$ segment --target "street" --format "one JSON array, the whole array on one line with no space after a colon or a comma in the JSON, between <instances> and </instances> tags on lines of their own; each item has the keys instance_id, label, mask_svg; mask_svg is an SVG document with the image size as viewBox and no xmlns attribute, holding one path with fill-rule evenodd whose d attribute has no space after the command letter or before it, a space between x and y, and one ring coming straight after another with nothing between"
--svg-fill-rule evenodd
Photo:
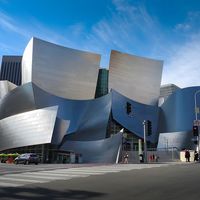
<instances>
[{"instance_id":1,"label":"street","mask_svg":"<svg viewBox=\"0 0 200 200\"><path fill-rule=\"evenodd\" d=\"M152 199L171 200L181 198L181 200L198 199L200 195L199 187L200 173L200 163L196 163L180 164L137 164L98 166L88 166L80 168L59 169L51 170L43 170L43 171L6 174L0 177L0 195L1 199L9 200L14 199L43 199L47 197L50 200L72 199L74 200L87 199L91 200L95 199L105 199L114 200L118 199L143 200Z\"/></svg>"}]
</instances>

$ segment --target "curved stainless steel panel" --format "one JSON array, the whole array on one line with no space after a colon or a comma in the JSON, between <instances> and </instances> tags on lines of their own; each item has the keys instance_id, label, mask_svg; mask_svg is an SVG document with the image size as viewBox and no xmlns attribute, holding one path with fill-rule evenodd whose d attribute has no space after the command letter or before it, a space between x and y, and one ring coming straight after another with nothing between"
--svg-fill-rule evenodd
<instances>
[{"instance_id":1,"label":"curved stainless steel panel","mask_svg":"<svg viewBox=\"0 0 200 200\"><path fill-rule=\"evenodd\" d=\"M8 149L26 146L33 145L35 145L47 143L51 143L53 131L55 123L58 108L56 106L54 107L41 109L28 112L16 115L0 120L0 151Z\"/></svg>"},{"instance_id":2,"label":"curved stainless steel panel","mask_svg":"<svg viewBox=\"0 0 200 200\"><path fill-rule=\"evenodd\" d=\"M117 158L118 151L122 141L122 137L121 133L119 133L109 138L103 140L89 141L67 141L61 146L60 150L69 151L73 151L76 153L82 154L82 158L84 163L115 163L115 162Z\"/></svg>"},{"instance_id":3,"label":"curved stainless steel panel","mask_svg":"<svg viewBox=\"0 0 200 200\"><path fill-rule=\"evenodd\" d=\"M12 90L16 88L17 86L14 84L8 81L0 81L0 102L2 98Z\"/></svg>"},{"instance_id":4,"label":"curved stainless steel panel","mask_svg":"<svg viewBox=\"0 0 200 200\"><path fill-rule=\"evenodd\" d=\"M70 121L61 119L60 118L56 118L56 122L55 124L54 131L52 139L52 143L51 141L52 144L61 145L61 141L62 142L64 137L66 134L70 124Z\"/></svg>"},{"instance_id":5,"label":"curved stainless steel panel","mask_svg":"<svg viewBox=\"0 0 200 200\"><path fill-rule=\"evenodd\" d=\"M64 47L41 40L36 38L32 38L25 50L22 61L22 83L33 82L41 88L51 94L69 99L93 99L95 95L98 74L100 59L100 55Z\"/></svg>"},{"instance_id":6,"label":"curved stainless steel panel","mask_svg":"<svg viewBox=\"0 0 200 200\"><path fill-rule=\"evenodd\" d=\"M157 105L158 99L160 92L160 88L163 62L156 60L144 58L115 51L112 50L111 52L109 70L109 88L117 91L123 95L137 102L150 105Z\"/></svg>"},{"instance_id":7,"label":"curved stainless steel panel","mask_svg":"<svg viewBox=\"0 0 200 200\"><path fill-rule=\"evenodd\" d=\"M69 100L54 96L49 94L33 84L34 96L35 102L38 108L47 107L57 105L59 106L57 117L61 119L70 121L70 125L67 134L68 134L65 139L85 141L89 140L93 140L102 139L106 137L107 126L111 109L111 94L109 94L99 98L91 100Z\"/></svg>"},{"instance_id":8,"label":"curved stainless steel panel","mask_svg":"<svg viewBox=\"0 0 200 200\"><path fill-rule=\"evenodd\" d=\"M195 149L195 146L193 141L192 140L193 136L191 132L184 131L186 132L179 132L163 133L159 135L159 139L157 148L160 149L176 148L180 150L185 149Z\"/></svg>"},{"instance_id":9,"label":"curved stainless steel panel","mask_svg":"<svg viewBox=\"0 0 200 200\"><path fill-rule=\"evenodd\" d=\"M154 143L157 142L158 138L158 120L159 108L156 106L152 106L139 103L129 99L117 92L113 90L112 91L112 112L114 120L115 120L124 127L133 133L142 138L143 138L143 121L146 120L150 120L152 123L152 135L147 137L147 141L148 140ZM131 116L126 114L126 103L129 102L132 106L132 111Z\"/></svg>"},{"instance_id":10,"label":"curved stainless steel panel","mask_svg":"<svg viewBox=\"0 0 200 200\"><path fill-rule=\"evenodd\" d=\"M170 145L176 147L180 149L187 148L194 149L195 147L194 143L192 140L193 137L192 134L193 121L195 120L195 109L194 98L195 92L200 90L200 87L188 87L190 88L185 88L176 90L173 94L170 95L167 99L162 105L160 111L160 115L159 117L160 121L159 132L161 133L159 136L159 141L158 146L159 148L163 147L167 145L170 147ZM197 107L200 107L200 95L197 95ZM197 116L199 119L199 114Z\"/></svg>"},{"instance_id":11,"label":"curved stainless steel panel","mask_svg":"<svg viewBox=\"0 0 200 200\"><path fill-rule=\"evenodd\" d=\"M9 92L0 102L0 119L21 113L29 111L36 109L36 108L34 100L32 85L33 84L29 83L28 84L21 86L18 87Z\"/></svg>"},{"instance_id":12,"label":"curved stainless steel panel","mask_svg":"<svg viewBox=\"0 0 200 200\"><path fill-rule=\"evenodd\" d=\"M195 110L194 99L194 95L196 91L200 90L200 87L188 87L190 88L186 88L177 90L171 95L168 98L161 107L160 116L160 123L159 131L160 133L179 132L192 131L193 122L195 119ZM197 106L200 107L200 95L197 95ZM200 117L198 113L198 118Z\"/></svg>"},{"instance_id":13,"label":"curved stainless steel panel","mask_svg":"<svg viewBox=\"0 0 200 200\"><path fill-rule=\"evenodd\" d=\"M63 122L58 124L62 130L61 135L64 135L62 126L66 126L65 134L68 134L66 138L73 140L95 140L105 138L106 136L107 125L109 118L111 107L111 95L109 94L99 98L92 100L70 100L58 97L50 94L41 89L34 84L28 83L19 87L12 91L2 100L2 104L0 104L0 119L21 113L36 109L40 109L45 107L58 106L58 110L57 117ZM70 121L70 125L66 125L67 121ZM56 130L60 129L56 125Z\"/></svg>"}]
</instances>

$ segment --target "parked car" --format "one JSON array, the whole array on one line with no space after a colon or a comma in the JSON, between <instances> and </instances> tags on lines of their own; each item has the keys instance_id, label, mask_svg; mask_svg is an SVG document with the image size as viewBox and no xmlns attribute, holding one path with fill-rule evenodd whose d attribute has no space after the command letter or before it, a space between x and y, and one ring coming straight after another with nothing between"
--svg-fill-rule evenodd
<instances>
[{"instance_id":1,"label":"parked car","mask_svg":"<svg viewBox=\"0 0 200 200\"><path fill-rule=\"evenodd\" d=\"M33 163L37 165L38 164L40 160L38 155L34 153L27 153L20 155L16 158L15 159L15 164L21 164L19 163L26 164Z\"/></svg>"}]
</instances>

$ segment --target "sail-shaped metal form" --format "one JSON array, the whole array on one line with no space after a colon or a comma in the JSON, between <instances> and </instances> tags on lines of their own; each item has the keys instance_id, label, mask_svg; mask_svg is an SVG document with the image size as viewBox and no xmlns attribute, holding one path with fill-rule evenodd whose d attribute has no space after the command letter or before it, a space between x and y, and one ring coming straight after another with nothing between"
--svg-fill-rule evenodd
<instances>
[{"instance_id":1,"label":"sail-shaped metal form","mask_svg":"<svg viewBox=\"0 0 200 200\"><path fill-rule=\"evenodd\" d=\"M47 92L57 96L69 99L79 100L88 99L93 99L95 95L96 86L98 74L100 59L100 55L83 51L72 49L41 40L36 38L32 38L25 49L22 60L22 84L32 82Z\"/></svg>"},{"instance_id":2,"label":"sail-shaped metal form","mask_svg":"<svg viewBox=\"0 0 200 200\"><path fill-rule=\"evenodd\" d=\"M137 102L149 105L157 105L158 99L160 92L160 88L163 62L157 60L141 57L136 56L120 52L112 50L111 52L109 68L109 88L115 90L121 94Z\"/></svg>"}]
</instances>

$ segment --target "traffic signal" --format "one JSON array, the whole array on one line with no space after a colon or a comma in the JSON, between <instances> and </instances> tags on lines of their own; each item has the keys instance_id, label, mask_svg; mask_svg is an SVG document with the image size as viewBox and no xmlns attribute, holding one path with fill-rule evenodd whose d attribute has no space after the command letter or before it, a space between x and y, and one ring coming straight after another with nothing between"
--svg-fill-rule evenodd
<instances>
[{"instance_id":1,"label":"traffic signal","mask_svg":"<svg viewBox=\"0 0 200 200\"><path fill-rule=\"evenodd\" d=\"M147 134L149 137L152 133L152 124L150 120L145 121L147 122Z\"/></svg>"},{"instance_id":2,"label":"traffic signal","mask_svg":"<svg viewBox=\"0 0 200 200\"><path fill-rule=\"evenodd\" d=\"M126 104L126 113L129 115L132 111L132 106L128 101Z\"/></svg>"},{"instance_id":3,"label":"traffic signal","mask_svg":"<svg viewBox=\"0 0 200 200\"><path fill-rule=\"evenodd\" d=\"M193 136L198 136L198 126L193 126Z\"/></svg>"}]
</instances>

